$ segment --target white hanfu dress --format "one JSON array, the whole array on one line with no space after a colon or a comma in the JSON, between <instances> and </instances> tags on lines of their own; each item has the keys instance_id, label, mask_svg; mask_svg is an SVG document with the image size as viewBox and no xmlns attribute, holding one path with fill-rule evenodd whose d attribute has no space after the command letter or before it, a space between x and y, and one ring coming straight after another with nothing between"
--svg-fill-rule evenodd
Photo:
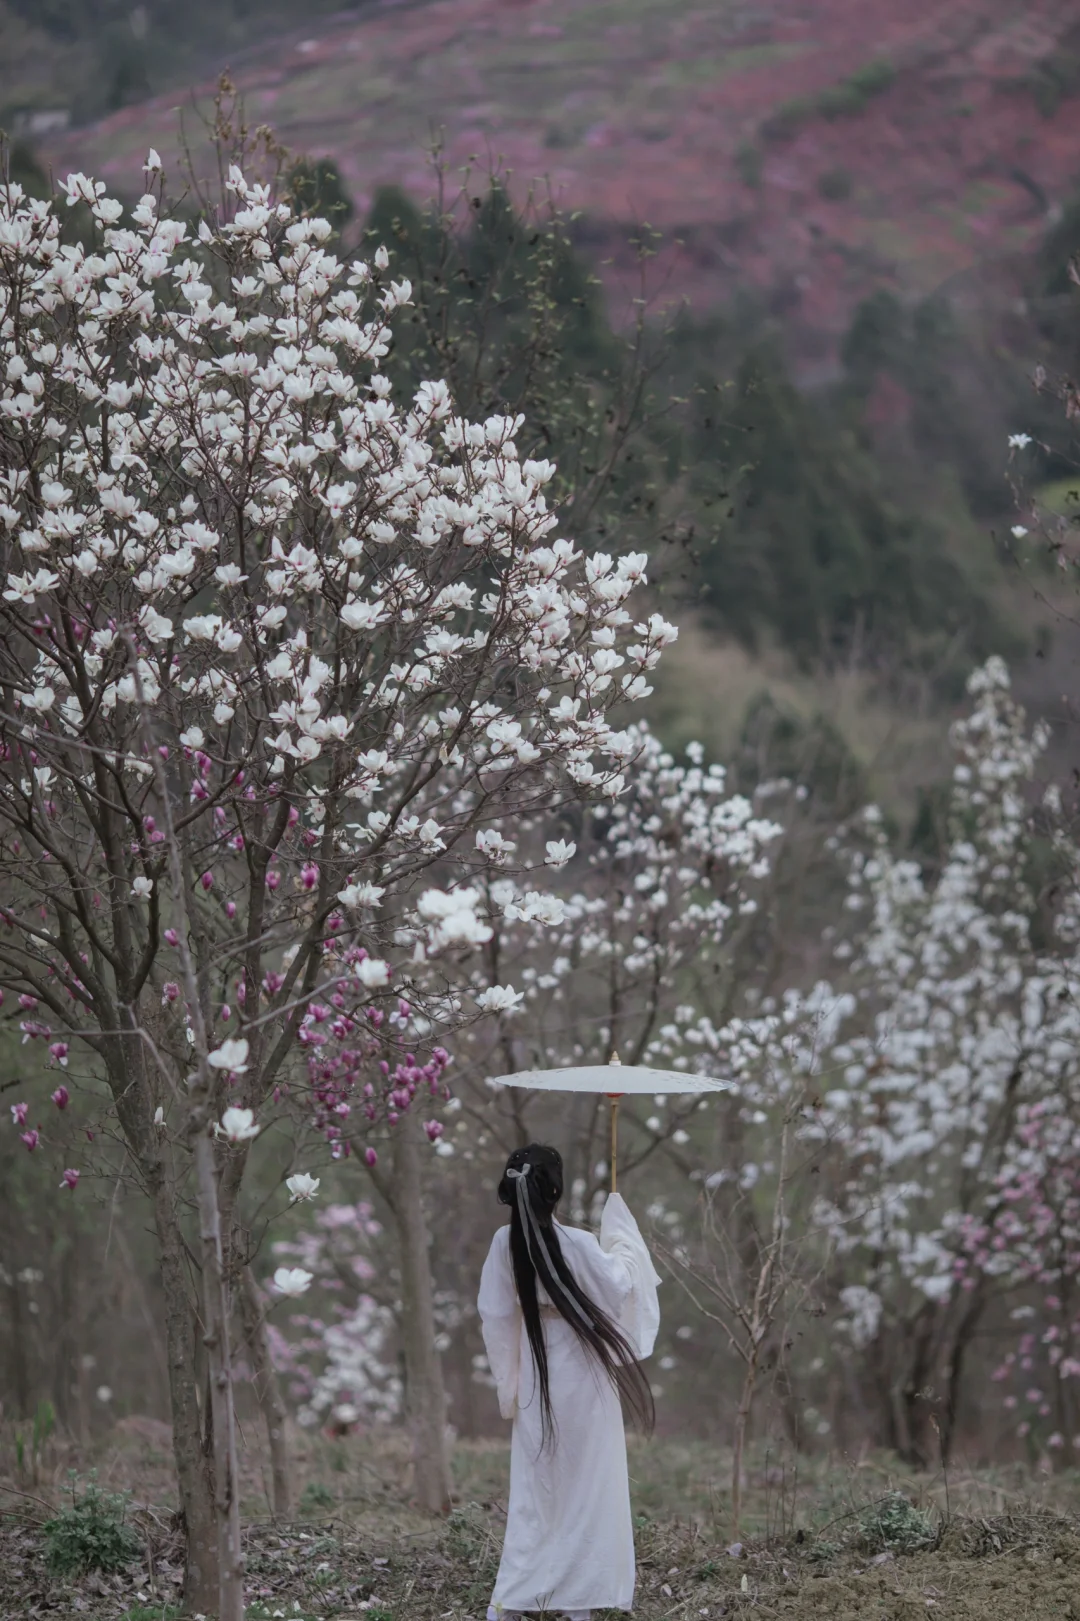
<instances>
[{"instance_id":1,"label":"white hanfu dress","mask_svg":"<svg viewBox=\"0 0 1080 1621\"><path fill-rule=\"evenodd\" d=\"M547 1351L554 1437L543 1446L539 1386L514 1282L507 1225L497 1231L482 1273L478 1304L487 1354L503 1417L513 1419L509 1502L504 1546L492 1600L494 1613L548 1611L559 1613L633 1607L635 1563L624 1425L618 1393L601 1365L552 1306L538 1279ZM652 1353L659 1324L658 1278L636 1222L619 1194L611 1194L605 1204L599 1237L580 1229L558 1225L562 1253L582 1289L613 1319L642 1360Z\"/></svg>"}]
</instances>

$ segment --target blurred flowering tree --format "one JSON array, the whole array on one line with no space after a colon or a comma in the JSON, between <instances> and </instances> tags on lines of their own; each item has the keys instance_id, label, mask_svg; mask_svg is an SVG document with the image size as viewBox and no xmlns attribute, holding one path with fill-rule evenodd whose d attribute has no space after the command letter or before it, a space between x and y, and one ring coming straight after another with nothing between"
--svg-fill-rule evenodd
<instances>
[{"instance_id":1,"label":"blurred flowering tree","mask_svg":"<svg viewBox=\"0 0 1080 1621\"><path fill-rule=\"evenodd\" d=\"M1018 1109L1017 1130L994 1188L983 1209L966 1217L955 1271L962 1287L972 1291L989 1285L1020 1301L1009 1311L1012 1341L992 1373L1019 1436L1026 1439L1033 1454L1051 1455L1066 1463L1080 1445L1080 1414L1077 1391L1080 1360L1080 1140L1074 1088ZM1067 986L1063 978L1059 987L1067 991L1069 1029L1058 1019L1055 1038L1075 1049L1077 1013L1075 1001L1080 979Z\"/></svg>"},{"instance_id":2,"label":"blurred flowering tree","mask_svg":"<svg viewBox=\"0 0 1080 1621\"><path fill-rule=\"evenodd\" d=\"M57 203L28 199L14 183L0 189L0 522L1 526L0 986L21 1001L25 1033L55 1063L76 1043L106 1078L132 1170L153 1201L164 1282L176 1459L188 1538L187 1601L232 1619L242 1606L228 1335L231 1290L252 1253L240 1196L251 1145L287 1086L311 1082L329 1133L341 1117L320 1050L325 1029L365 1072L374 1114L397 1123L388 1189L399 1226L412 1311L410 1401L418 1401L417 1495L434 1508L449 1500L445 1455L423 1442L442 1426L423 1326L431 1312L414 1097L442 1073L433 1035L494 1005L469 999L460 962L491 939L500 916L540 932L562 920L563 904L525 875L494 893L463 880L488 864L477 837L485 828L594 791L617 801L639 740L609 725L604 706L645 696L647 672L676 631L657 615L636 622L626 602L644 576L644 556L583 558L556 530L543 493L553 467L517 456L518 419L462 420L440 381L399 402L379 369L410 286L386 280L387 254L343 265L328 250L330 225L301 218L233 164L221 203L195 230L166 211L157 156L149 155L149 190L128 218L99 182L71 175ZM198 1333L212 1344L213 1446L205 1446L194 1372ZM189 1292L182 1233L195 1206L204 1248L202 1305ZM65 204L89 216L92 248L63 241Z\"/></svg>"},{"instance_id":3,"label":"blurred flowering tree","mask_svg":"<svg viewBox=\"0 0 1080 1621\"><path fill-rule=\"evenodd\" d=\"M351 1205L332 1204L318 1211L311 1225L290 1240L276 1241L274 1255L293 1260L311 1278L311 1286L325 1301L321 1315L314 1315L311 1302L289 1318L290 1334L275 1325L269 1330L274 1361L285 1377L289 1397L297 1405L299 1422L306 1427L320 1424L343 1432L359 1422L385 1422L400 1416L403 1391L396 1369L394 1312L385 1299L379 1297L379 1275L385 1260L376 1249L382 1230L368 1201Z\"/></svg>"},{"instance_id":4,"label":"blurred flowering tree","mask_svg":"<svg viewBox=\"0 0 1080 1621\"><path fill-rule=\"evenodd\" d=\"M869 846L852 854L848 907L853 923L837 944L851 981L845 1015L818 1063L822 1100L814 1132L833 1155L818 1214L837 1242L839 1293L849 1337L866 1355L864 1371L882 1414L884 1438L905 1456L926 1459L934 1452L933 1424L946 1451L954 1433L964 1364L988 1299L990 1273L968 1266L973 1237L1002 1205L1002 1175L1011 1176L1038 1107L1056 1095L1071 1096L1078 1040L1070 904L1060 911L1056 949L1040 950L1032 938L1037 901L1030 882L1035 835L1031 781L1047 736L1041 726L1029 731L1001 660L992 659L971 677L972 710L953 730L957 755L949 807L949 838L939 870L926 875L915 861L892 852L878 817L864 818Z\"/></svg>"}]
</instances>

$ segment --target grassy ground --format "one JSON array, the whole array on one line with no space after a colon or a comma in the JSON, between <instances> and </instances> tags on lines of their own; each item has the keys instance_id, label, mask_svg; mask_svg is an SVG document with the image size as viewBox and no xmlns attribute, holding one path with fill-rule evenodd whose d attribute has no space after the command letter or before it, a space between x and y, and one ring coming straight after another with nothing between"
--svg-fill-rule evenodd
<instances>
[{"instance_id":1,"label":"grassy ground","mask_svg":"<svg viewBox=\"0 0 1080 1621\"><path fill-rule=\"evenodd\" d=\"M632 1444L631 1458L639 1569L637 1616L643 1621L730 1617L828 1617L838 1621L903 1621L926 1615L970 1621L1080 1621L1080 1475L1038 1477L1021 1470L958 1470L949 1480L912 1476L885 1459L799 1461L760 1454L751 1463L742 1545L732 1545L723 1453L703 1443L668 1441ZM409 1508L406 1454L398 1438L330 1442L306 1436L296 1438L302 1507L294 1524L276 1527L268 1517L260 1458L248 1455L245 1485L250 1612L253 1621L469 1621L483 1617L497 1566L505 1506L508 1453L500 1444L459 1445L455 1458L457 1503L450 1521L432 1522ZM36 1484L4 1482L0 1518L0 1618L82 1616L92 1621L171 1621L178 1615L179 1547L172 1523L168 1466L160 1432L116 1432L95 1456L101 1486L133 1490L132 1519L145 1549L126 1574L57 1584L46 1573L41 1525L62 1495L71 1456L52 1454Z\"/></svg>"}]
</instances>

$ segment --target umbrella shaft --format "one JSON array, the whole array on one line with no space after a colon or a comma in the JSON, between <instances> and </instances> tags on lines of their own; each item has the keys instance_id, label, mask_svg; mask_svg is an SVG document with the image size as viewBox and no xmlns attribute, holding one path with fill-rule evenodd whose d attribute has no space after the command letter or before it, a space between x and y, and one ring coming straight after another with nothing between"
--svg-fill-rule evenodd
<instances>
[{"instance_id":1,"label":"umbrella shaft","mask_svg":"<svg viewBox=\"0 0 1080 1621\"><path fill-rule=\"evenodd\" d=\"M618 1136L617 1131L618 1109L618 1099L614 1097L611 1101L611 1173L610 1184L612 1193L617 1192L617 1156Z\"/></svg>"}]
</instances>

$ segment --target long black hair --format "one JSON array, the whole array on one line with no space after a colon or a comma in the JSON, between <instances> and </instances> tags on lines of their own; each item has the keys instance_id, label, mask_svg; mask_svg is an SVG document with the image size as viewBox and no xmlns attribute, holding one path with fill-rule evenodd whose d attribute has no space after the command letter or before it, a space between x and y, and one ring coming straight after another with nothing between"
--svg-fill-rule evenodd
<instances>
[{"instance_id":1,"label":"long black hair","mask_svg":"<svg viewBox=\"0 0 1080 1621\"><path fill-rule=\"evenodd\" d=\"M550 1147L532 1144L511 1153L498 1188L499 1201L511 1210L510 1249L514 1280L537 1373L541 1405L542 1436L545 1442L553 1431L547 1350L537 1293L538 1277L555 1308L599 1363L620 1394L625 1411L639 1428L649 1434L656 1418L651 1390L631 1345L609 1316L579 1287L563 1255L553 1214L563 1194L563 1164L558 1151Z\"/></svg>"}]
</instances>

